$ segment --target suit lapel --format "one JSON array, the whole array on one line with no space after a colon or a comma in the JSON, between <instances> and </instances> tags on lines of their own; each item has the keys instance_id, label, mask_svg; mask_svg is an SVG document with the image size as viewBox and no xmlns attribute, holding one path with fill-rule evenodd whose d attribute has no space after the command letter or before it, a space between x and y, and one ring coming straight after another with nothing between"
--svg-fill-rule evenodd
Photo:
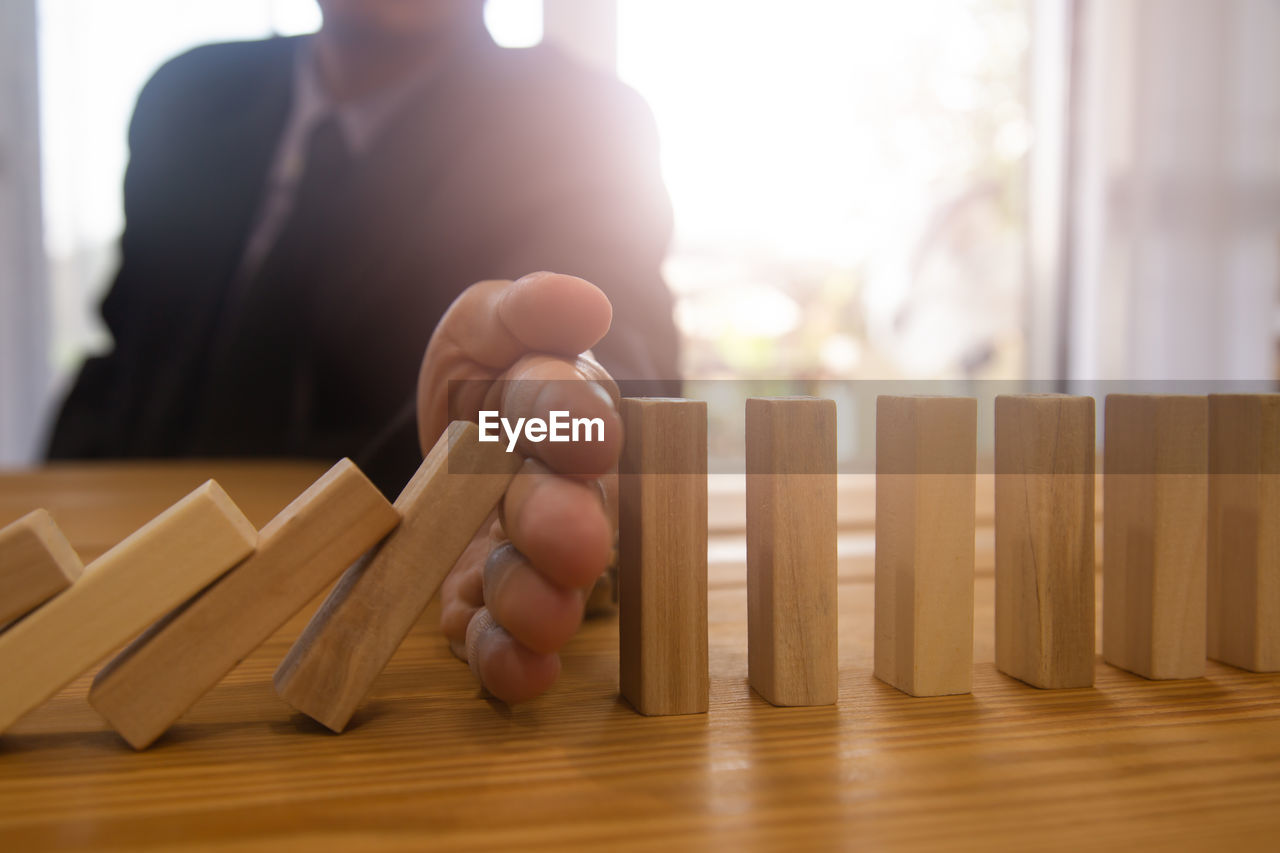
<instances>
[{"instance_id":1,"label":"suit lapel","mask_svg":"<svg viewBox=\"0 0 1280 853\"><path fill-rule=\"evenodd\" d=\"M208 357L223 310L230 283L237 271L263 193L267 175L290 108L297 39L282 39L266 66L259 87L234 96L242 108L220 118L202 141L205 173L193 177L192 203L200 202L198 233L191 234L191 265L186 267L185 281L173 282L175 295L182 301L165 320L173 325L171 356L148 395L138 437L143 446L171 445L175 453L201 452L202 429L192 423L200 416L198 402L209 375ZM194 442L179 437L198 434Z\"/></svg>"}]
</instances>

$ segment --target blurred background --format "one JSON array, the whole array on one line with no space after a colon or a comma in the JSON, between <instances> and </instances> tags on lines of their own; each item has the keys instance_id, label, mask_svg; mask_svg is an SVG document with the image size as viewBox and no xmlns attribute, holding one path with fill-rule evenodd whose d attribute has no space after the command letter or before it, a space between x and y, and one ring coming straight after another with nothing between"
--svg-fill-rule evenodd
<instances>
[{"instance_id":1,"label":"blurred background","mask_svg":"<svg viewBox=\"0 0 1280 853\"><path fill-rule=\"evenodd\" d=\"M1280 379L1280 0L489 0L485 18L496 41L515 50L547 40L625 80L648 100L661 130L664 172L676 214L676 238L665 268L686 342L684 370L688 378L969 380ZM320 15L311 0L3 0L0 4L0 465L30 463L40 451L49 413L84 354L109 347L96 310L116 265L127 125L140 86L164 60L196 44L313 31Z\"/></svg>"}]
</instances>

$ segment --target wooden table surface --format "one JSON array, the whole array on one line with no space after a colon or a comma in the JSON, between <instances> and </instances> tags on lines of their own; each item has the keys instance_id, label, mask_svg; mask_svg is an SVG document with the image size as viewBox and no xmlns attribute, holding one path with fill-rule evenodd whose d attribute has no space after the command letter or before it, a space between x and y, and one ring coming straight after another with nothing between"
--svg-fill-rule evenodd
<instances>
[{"instance_id":1,"label":"wooden table surface","mask_svg":"<svg viewBox=\"0 0 1280 853\"><path fill-rule=\"evenodd\" d=\"M834 707L777 709L764 703L747 688L744 549L731 488L712 495L713 532L709 583L711 712L693 717L640 718L617 698L617 624L612 617L590 622L565 651L562 682L538 701L511 709L481 697L466 667L452 657L437 632L434 604L390 663L347 733L335 737L276 699L269 678L310 611L295 618L205 697L153 749L135 754L86 703L87 674L0 737L0 851L79 848L132 850L165 848L298 849L692 848L1029 849L1280 849L1280 675L1256 675L1210 662L1205 679L1152 683L1097 662L1095 689L1040 692L994 670L990 482L980 486L973 695L914 700L872 678L871 490L860 481L843 491L840 575L840 704ZM66 466L0 475L0 524L38 506L46 506L88 560L211 475L218 479L257 525L261 525L320 472L313 464Z\"/></svg>"}]
</instances>

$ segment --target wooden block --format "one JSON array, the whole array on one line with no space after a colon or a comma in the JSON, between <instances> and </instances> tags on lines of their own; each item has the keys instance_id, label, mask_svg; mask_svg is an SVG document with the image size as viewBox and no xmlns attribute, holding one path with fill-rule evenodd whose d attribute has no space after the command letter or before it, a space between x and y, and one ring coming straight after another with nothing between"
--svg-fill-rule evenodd
<instances>
[{"instance_id":1,"label":"wooden block","mask_svg":"<svg viewBox=\"0 0 1280 853\"><path fill-rule=\"evenodd\" d=\"M146 628L152 622L193 595L253 552L258 533L217 483L208 481L89 565L74 585L0 636L0 732Z\"/></svg>"},{"instance_id":2,"label":"wooden block","mask_svg":"<svg viewBox=\"0 0 1280 853\"><path fill-rule=\"evenodd\" d=\"M506 487L523 461L519 453L507 453L502 443L480 443L475 423L456 421L449 426L395 502L402 524L375 551L346 571L280 665L274 677L276 692L290 705L338 733L345 728L360 703L482 523L504 495Z\"/></svg>"},{"instance_id":3,"label":"wooden block","mask_svg":"<svg viewBox=\"0 0 1280 853\"><path fill-rule=\"evenodd\" d=\"M1105 403L1103 533L1103 652L1106 662L1151 679L1193 678L1204 675L1206 653L1207 467L1208 400L1200 396L1162 395L1108 395Z\"/></svg>"},{"instance_id":4,"label":"wooden block","mask_svg":"<svg viewBox=\"0 0 1280 853\"><path fill-rule=\"evenodd\" d=\"M146 632L99 672L89 693L89 701L134 748L145 749L240 661L328 585L357 558L378 543L399 521L399 514L352 462L344 458L280 513L260 532L257 550L251 557Z\"/></svg>"},{"instance_id":5,"label":"wooden block","mask_svg":"<svg viewBox=\"0 0 1280 853\"><path fill-rule=\"evenodd\" d=\"M837 697L838 675L836 481L836 407L834 401L807 397L750 399L746 402L748 655L750 684L763 698L775 705L792 706L835 704Z\"/></svg>"},{"instance_id":6,"label":"wooden block","mask_svg":"<svg viewBox=\"0 0 1280 853\"><path fill-rule=\"evenodd\" d=\"M621 400L625 444L619 468L619 620L621 693L637 711L648 716L702 713L708 711L709 691L707 607L707 477L706 402L659 398L629 398Z\"/></svg>"},{"instance_id":7,"label":"wooden block","mask_svg":"<svg viewBox=\"0 0 1280 853\"><path fill-rule=\"evenodd\" d=\"M1093 397L1050 395L997 396L995 403L996 490L995 495L995 628L997 668L1009 675L1039 688L1087 687L1093 685L1095 625L1095 554L1094 529L1095 407Z\"/></svg>"},{"instance_id":8,"label":"wooden block","mask_svg":"<svg viewBox=\"0 0 1280 853\"><path fill-rule=\"evenodd\" d=\"M0 631L10 622L26 614L70 586L82 574L83 564L47 511L38 508L0 530Z\"/></svg>"},{"instance_id":9,"label":"wooden block","mask_svg":"<svg viewBox=\"0 0 1280 853\"><path fill-rule=\"evenodd\" d=\"M1209 510L1207 600L1208 656L1237 667L1260 672L1280 671L1280 394L1209 396Z\"/></svg>"},{"instance_id":10,"label":"wooden block","mask_svg":"<svg viewBox=\"0 0 1280 853\"><path fill-rule=\"evenodd\" d=\"M977 406L974 398L881 396L877 400L876 435L875 676L914 697L968 693L971 688L973 649L973 593L975 561L976 443Z\"/></svg>"}]
</instances>

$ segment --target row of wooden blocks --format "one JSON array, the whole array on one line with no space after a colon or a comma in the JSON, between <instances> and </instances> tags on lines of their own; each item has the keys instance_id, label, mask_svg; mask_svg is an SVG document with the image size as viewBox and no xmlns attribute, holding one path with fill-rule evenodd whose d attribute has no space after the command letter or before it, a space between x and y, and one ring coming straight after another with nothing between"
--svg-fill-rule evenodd
<instances>
[{"instance_id":1,"label":"row of wooden blocks","mask_svg":"<svg viewBox=\"0 0 1280 853\"><path fill-rule=\"evenodd\" d=\"M1201 677L1207 656L1253 671L1280 671L1280 395L1108 395L1104 425L1103 654L1107 662L1151 679ZM972 673L978 401L961 397L879 397L876 416L874 675L912 696L969 693ZM995 399L996 664L1001 671L1038 688L1092 686L1095 660L1095 400L1088 396L1012 395ZM749 399L746 414L749 681L760 696L777 705L832 704L837 691L836 419L833 401L810 398ZM644 714L696 713L707 709L705 405L694 401L624 401L625 452L621 469L620 610L622 693Z\"/></svg>"},{"instance_id":2,"label":"row of wooden blocks","mask_svg":"<svg viewBox=\"0 0 1280 853\"><path fill-rule=\"evenodd\" d=\"M350 461L342 460L258 533L215 482L205 484L84 569L46 512L36 511L0 532L0 624L16 620L0 637L0 732L135 636L95 677L89 702L137 749L149 745L241 660L348 567L279 667L274 682L282 699L333 730L340 732L522 463L518 456L478 440L475 424L455 422L391 507ZM1202 397L1109 396L1106 417L1104 651L1109 661L1149 677L1192 677L1204 671L1207 564L1209 654L1257 671L1280 669L1280 395ZM968 691L972 666L976 401L969 398L883 397L877 411L876 675L914 696ZM997 399L997 663L1006 673L1043 688L1093 683L1093 398L1022 396ZM620 690L638 711L648 714L698 713L708 706L706 559L706 407L700 401L641 398L621 402L626 441L620 466L619 577ZM836 699L836 418L831 400L762 397L747 403L749 671L753 688L774 705L828 704Z\"/></svg>"}]
</instances>

